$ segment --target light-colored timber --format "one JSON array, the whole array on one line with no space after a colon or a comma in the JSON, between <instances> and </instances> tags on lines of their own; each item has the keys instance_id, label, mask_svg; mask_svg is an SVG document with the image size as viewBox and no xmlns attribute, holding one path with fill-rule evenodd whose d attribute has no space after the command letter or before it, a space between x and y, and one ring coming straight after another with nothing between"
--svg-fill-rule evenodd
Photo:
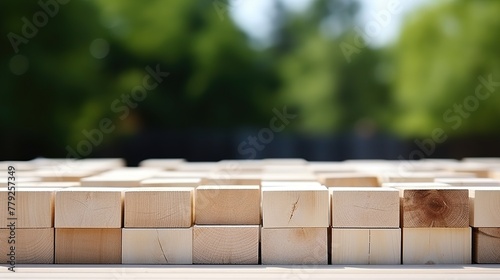
<instances>
[{"instance_id":1,"label":"light-colored timber","mask_svg":"<svg viewBox=\"0 0 500 280\"><path fill-rule=\"evenodd\" d=\"M259 225L244 225L240 226L234 225L202 225L204 226L195 225L193 229L193 264L258 264L259 256Z\"/></svg>"},{"instance_id":2,"label":"light-colored timber","mask_svg":"<svg viewBox=\"0 0 500 280\"><path fill-rule=\"evenodd\" d=\"M194 188L182 187L141 187L139 188L129 188L124 191L124 227L129 228L176 228L181 227L188 228L192 226L193 222L193 204Z\"/></svg>"},{"instance_id":3,"label":"light-colored timber","mask_svg":"<svg viewBox=\"0 0 500 280\"><path fill-rule=\"evenodd\" d=\"M210 185L208 186L200 186L196 188L195 217L195 223L199 225L260 225L260 190L258 185Z\"/></svg>"},{"instance_id":4,"label":"light-colored timber","mask_svg":"<svg viewBox=\"0 0 500 280\"><path fill-rule=\"evenodd\" d=\"M380 265L401 264L401 229L355 229L333 228L332 233L331 256L332 264L343 265L361 265L376 264Z\"/></svg>"},{"instance_id":5,"label":"light-colored timber","mask_svg":"<svg viewBox=\"0 0 500 280\"><path fill-rule=\"evenodd\" d=\"M122 264L192 264L192 243L193 237L192 232L192 228L146 229L136 229L124 228L122 231Z\"/></svg>"},{"instance_id":6,"label":"light-colored timber","mask_svg":"<svg viewBox=\"0 0 500 280\"><path fill-rule=\"evenodd\" d=\"M470 216L470 225L473 227L500 227L500 187L474 187L469 188Z\"/></svg>"},{"instance_id":7,"label":"light-colored timber","mask_svg":"<svg viewBox=\"0 0 500 280\"><path fill-rule=\"evenodd\" d=\"M423 228L432 227L457 228L469 226L469 198L468 189L457 187L445 187L441 188L431 187L400 187L401 223L401 227L410 228Z\"/></svg>"},{"instance_id":8,"label":"light-colored timber","mask_svg":"<svg viewBox=\"0 0 500 280\"><path fill-rule=\"evenodd\" d=\"M369 187L357 187L339 188L333 187L329 189L332 195L331 203L332 207L331 223L332 227L363 228L399 228L399 194L398 190L389 188Z\"/></svg>"},{"instance_id":9,"label":"light-colored timber","mask_svg":"<svg viewBox=\"0 0 500 280\"><path fill-rule=\"evenodd\" d=\"M3 264L7 264L10 260L13 251L14 251L16 264L50 264L54 263L54 228L46 228L28 229L16 228L14 235L11 234L11 229L0 229L0 240L2 245L0 247L0 262ZM15 243L8 243L9 237L14 236ZM11 246L15 246L15 250L11 250Z\"/></svg>"},{"instance_id":10,"label":"light-colored timber","mask_svg":"<svg viewBox=\"0 0 500 280\"><path fill-rule=\"evenodd\" d=\"M471 239L471 227L465 228L402 228L402 264L470 264L472 248Z\"/></svg>"},{"instance_id":11,"label":"light-colored timber","mask_svg":"<svg viewBox=\"0 0 500 280\"><path fill-rule=\"evenodd\" d=\"M306 185L302 187L298 186L291 187L283 186L282 187L276 186L271 187L267 186L262 186L262 208L263 228L269 228L307 227L329 227L329 213L330 209L329 202L329 193L327 188L323 186Z\"/></svg>"},{"instance_id":12,"label":"light-colored timber","mask_svg":"<svg viewBox=\"0 0 500 280\"><path fill-rule=\"evenodd\" d=\"M261 252L262 264L267 265L319 265L328 263L327 236L327 228L319 228L306 227L302 228L261 228Z\"/></svg>"},{"instance_id":13,"label":"light-colored timber","mask_svg":"<svg viewBox=\"0 0 500 280\"><path fill-rule=\"evenodd\" d=\"M122 228L122 196L123 190L118 188L102 188L80 187L76 187L57 190L55 197L55 222L54 224L56 228Z\"/></svg>"},{"instance_id":14,"label":"light-colored timber","mask_svg":"<svg viewBox=\"0 0 500 280\"><path fill-rule=\"evenodd\" d=\"M91 228L77 229L55 228L55 264L121 264L122 260L122 233L120 228L104 229L89 229Z\"/></svg>"}]
</instances>

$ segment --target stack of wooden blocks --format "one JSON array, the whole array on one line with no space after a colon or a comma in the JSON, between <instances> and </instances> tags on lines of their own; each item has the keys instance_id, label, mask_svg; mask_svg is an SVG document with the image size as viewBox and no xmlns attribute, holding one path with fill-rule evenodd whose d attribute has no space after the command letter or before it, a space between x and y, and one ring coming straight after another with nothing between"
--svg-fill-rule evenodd
<instances>
[{"instance_id":1,"label":"stack of wooden blocks","mask_svg":"<svg viewBox=\"0 0 500 280\"><path fill-rule=\"evenodd\" d=\"M332 218L331 222L332 228L332 245L331 250L332 264L400 264L401 234L399 226L399 195L397 190L388 188L366 187L330 187L332 198Z\"/></svg>"},{"instance_id":2,"label":"stack of wooden blocks","mask_svg":"<svg viewBox=\"0 0 500 280\"><path fill-rule=\"evenodd\" d=\"M90 159L73 161L64 168L57 165L62 160L38 159L30 162L0 163L0 169L13 164L20 168L16 196L16 262L21 263L95 264L215 264L314 265L441 264L500 263L500 159L424 160L404 164L388 161L309 162L299 159L276 159L190 163L179 159L159 159L142 161L140 167L125 167L122 159ZM8 241L13 232L9 228L7 211L0 211L0 261L9 261L10 247ZM6 180L0 175L0 205L8 205Z\"/></svg>"},{"instance_id":3,"label":"stack of wooden blocks","mask_svg":"<svg viewBox=\"0 0 500 280\"><path fill-rule=\"evenodd\" d=\"M262 185L262 215L261 244L262 264L328 264L327 247L327 231L329 224L329 200L327 188L317 183L300 183L296 185L287 184L267 185Z\"/></svg>"},{"instance_id":4,"label":"stack of wooden blocks","mask_svg":"<svg viewBox=\"0 0 500 280\"><path fill-rule=\"evenodd\" d=\"M259 264L259 236L260 214L260 194L258 185L202 185L196 188L195 215L195 223L193 235L193 264Z\"/></svg>"},{"instance_id":5,"label":"stack of wooden blocks","mask_svg":"<svg viewBox=\"0 0 500 280\"><path fill-rule=\"evenodd\" d=\"M469 213L468 188L455 188L448 185L436 183L402 183L395 186L400 192L402 239L402 264L466 264L471 263L471 230L469 226Z\"/></svg>"}]
</instances>

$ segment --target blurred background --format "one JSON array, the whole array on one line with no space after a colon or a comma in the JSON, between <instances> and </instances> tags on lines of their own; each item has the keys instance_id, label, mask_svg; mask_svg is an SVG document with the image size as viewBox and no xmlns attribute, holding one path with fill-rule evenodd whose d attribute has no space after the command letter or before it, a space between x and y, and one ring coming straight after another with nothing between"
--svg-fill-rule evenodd
<instances>
[{"instance_id":1,"label":"blurred background","mask_svg":"<svg viewBox=\"0 0 500 280\"><path fill-rule=\"evenodd\" d=\"M38 1L0 1L1 46L0 160L12 159L25 160L37 157L124 157L131 166L146 158L180 157L193 161L274 157L300 157L310 160L338 160L359 158L406 159L477 156L500 156L500 1L474 0L437 1L419 0L168 0L129 1L109 0L42 0Z\"/></svg>"}]
</instances>

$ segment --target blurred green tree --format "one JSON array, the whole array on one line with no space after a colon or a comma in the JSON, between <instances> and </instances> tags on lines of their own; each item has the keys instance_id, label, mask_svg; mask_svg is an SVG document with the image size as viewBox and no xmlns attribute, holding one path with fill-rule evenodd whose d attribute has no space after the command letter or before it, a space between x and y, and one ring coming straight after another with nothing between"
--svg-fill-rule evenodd
<instances>
[{"instance_id":1,"label":"blurred green tree","mask_svg":"<svg viewBox=\"0 0 500 280\"><path fill-rule=\"evenodd\" d=\"M280 92L284 102L288 103L298 111L300 118L297 128L302 131L317 133L328 133L344 131L349 131L360 124L367 124L372 127L382 126L386 123L384 107L389 100L389 81L379 74L385 60L381 50L372 48L368 46L351 58L347 58L341 50L342 43L351 42L357 34L354 27L358 24L356 17L360 4L356 1L334 0L336 1L319 0L312 3L308 10L299 14L288 11L284 8L280 9L279 22L277 30L276 54L279 58L279 72L283 82L283 86Z\"/></svg>"},{"instance_id":2,"label":"blurred green tree","mask_svg":"<svg viewBox=\"0 0 500 280\"><path fill-rule=\"evenodd\" d=\"M120 137L137 133L143 128L170 129L190 127L233 127L237 125L255 125L267 121L273 106L273 93L278 84L273 65L256 56L256 52L247 45L245 36L228 17L220 19L210 1L182 0L169 1L153 0L141 2L105 1L72 1L66 4L48 0L42 3L56 3L48 8L53 12L27 41L14 40L23 36L25 18L32 23L38 19L37 14L49 12L36 1L25 2L5 1L0 2L1 31L13 44L4 44L0 50L3 67L0 80L4 88L0 105L0 120L6 131L10 131L13 137L3 139L5 146L23 146L15 141L25 140L47 156L63 156L66 145L73 146L87 137L85 133L99 128L102 118L110 118L117 129L104 137L104 141L111 142ZM148 93L145 99L125 110L115 110L121 105L127 104L124 98L137 86L142 84L148 66L171 74L160 85ZM97 54L92 49L95 42L99 42ZM17 76L15 71L26 71ZM28 63L27 70L21 70ZM12 151L13 158L17 151Z\"/></svg>"},{"instance_id":3,"label":"blurred green tree","mask_svg":"<svg viewBox=\"0 0 500 280\"><path fill-rule=\"evenodd\" d=\"M500 30L500 1L470 1L458 0L435 3L415 13L407 19L399 41L394 51L396 75L393 90L393 99L397 112L394 116L393 128L399 135L412 136L429 136L434 128L441 128L449 135L491 134L500 132L496 119L500 119L500 95L500 54L498 50L500 39L495 32Z\"/></svg>"}]
</instances>

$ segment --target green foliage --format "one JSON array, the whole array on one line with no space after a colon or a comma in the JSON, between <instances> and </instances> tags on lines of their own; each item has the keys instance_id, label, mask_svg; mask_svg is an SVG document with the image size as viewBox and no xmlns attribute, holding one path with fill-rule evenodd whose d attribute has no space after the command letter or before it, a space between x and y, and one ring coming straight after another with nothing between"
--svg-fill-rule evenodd
<instances>
[{"instance_id":1,"label":"green foliage","mask_svg":"<svg viewBox=\"0 0 500 280\"><path fill-rule=\"evenodd\" d=\"M477 77L489 78L491 74L493 81L500 82L500 54L498 50L500 39L496 34L500 27L500 1L446 1L419 12L407 21L395 53L397 74L395 78L393 99L398 112L394 126L397 131L404 135L413 135L428 136L434 128L441 127L451 135L464 135L474 133L499 133L498 126L494 120L500 118L498 88L485 100L480 100L477 110L466 110L475 108L473 101L477 86L481 84ZM455 110L455 104L464 106L465 115ZM465 99L472 103L468 106L463 104ZM485 89L481 89L485 95L489 92Z\"/></svg>"},{"instance_id":2,"label":"green foliage","mask_svg":"<svg viewBox=\"0 0 500 280\"><path fill-rule=\"evenodd\" d=\"M143 129L165 129L193 127L232 128L243 126L267 126L274 107L286 106L300 117L287 128L312 133L334 133L368 125L385 130L391 130L401 136L428 136L435 127L442 127L450 134L490 133L499 132L495 120L500 117L498 90L480 102L477 109L458 120L454 105L462 103L475 93L477 86L482 84L478 77L500 82L500 38L494 33L500 29L500 1L442 1L415 12L405 23L402 34L396 45L378 49L367 46L346 60L340 46L356 37L358 2L342 0L316 0L305 12L290 12L278 1L273 43L266 49L251 48L250 41L229 17L227 1L219 1L216 8L213 1L185 0L150 0L146 1L88 0L59 5L59 11L28 40L14 47L9 40L9 34L23 35L23 16L32 21L36 13L42 10L37 1L0 1L0 30L5 39L0 47L2 98L0 105L0 122L4 131L11 131L15 137L39 138L40 148L48 156L63 154L66 145L74 145L84 138L82 131L97 128L101 119L110 118L116 126L115 132L105 135L104 141L112 142L121 137L138 133ZM113 102L120 101L142 82L148 66L171 74L142 101L124 118L112 108ZM109 43L109 54L103 58L93 57L89 47L97 38ZM23 67L29 67L25 74L16 75L10 70L21 71ZM2 142L15 145L15 138Z\"/></svg>"}]
</instances>

